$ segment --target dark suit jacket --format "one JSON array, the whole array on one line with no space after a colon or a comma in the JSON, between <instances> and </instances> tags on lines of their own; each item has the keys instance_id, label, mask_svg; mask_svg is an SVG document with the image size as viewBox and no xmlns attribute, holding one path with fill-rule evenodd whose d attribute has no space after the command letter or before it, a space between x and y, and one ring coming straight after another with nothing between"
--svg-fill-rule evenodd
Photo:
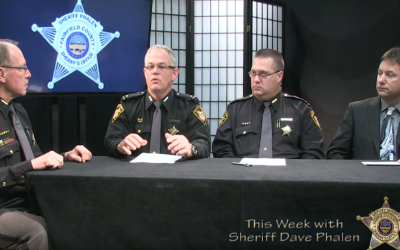
<instances>
[{"instance_id":1,"label":"dark suit jacket","mask_svg":"<svg viewBox=\"0 0 400 250\"><path fill-rule=\"evenodd\" d=\"M327 159L352 159L375 160L379 160L380 142L380 97L375 97L364 100L350 103L342 121L336 133L327 153ZM396 153L399 155L400 132L397 132L396 143Z\"/></svg>"}]
</instances>

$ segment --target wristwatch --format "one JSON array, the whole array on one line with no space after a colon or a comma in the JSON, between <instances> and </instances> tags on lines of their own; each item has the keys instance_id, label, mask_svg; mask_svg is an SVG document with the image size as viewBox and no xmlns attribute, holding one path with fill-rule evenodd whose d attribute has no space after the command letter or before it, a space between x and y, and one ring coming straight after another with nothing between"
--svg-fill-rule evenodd
<instances>
[{"instance_id":1,"label":"wristwatch","mask_svg":"<svg viewBox=\"0 0 400 250\"><path fill-rule=\"evenodd\" d=\"M198 150L196 146L192 144L191 148L192 154L192 156L197 156L198 154Z\"/></svg>"}]
</instances>

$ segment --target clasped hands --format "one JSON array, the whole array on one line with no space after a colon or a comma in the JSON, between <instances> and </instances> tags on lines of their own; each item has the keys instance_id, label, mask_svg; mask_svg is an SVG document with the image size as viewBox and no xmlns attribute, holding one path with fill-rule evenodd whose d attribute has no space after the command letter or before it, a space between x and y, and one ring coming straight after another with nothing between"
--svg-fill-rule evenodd
<instances>
[{"instance_id":1,"label":"clasped hands","mask_svg":"<svg viewBox=\"0 0 400 250\"><path fill-rule=\"evenodd\" d=\"M188 158L192 156L191 144L185 136L181 135L172 135L168 133L165 133L166 142L168 143L168 150L172 153L170 154L179 155L185 158ZM134 151L147 144L149 142L143 139L137 134L131 133L122 140L117 146L117 150L121 153L127 155L131 155L131 151Z\"/></svg>"},{"instance_id":2,"label":"clasped hands","mask_svg":"<svg viewBox=\"0 0 400 250\"><path fill-rule=\"evenodd\" d=\"M83 163L90 160L92 156L91 152L85 147L80 144L70 151L66 152L63 156L53 151L50 151L38 157L31 160L31 163L34 170L47 169L55 169L59 168L64 164L64 160L80 162Z\"/></svg>"}]
</instances>

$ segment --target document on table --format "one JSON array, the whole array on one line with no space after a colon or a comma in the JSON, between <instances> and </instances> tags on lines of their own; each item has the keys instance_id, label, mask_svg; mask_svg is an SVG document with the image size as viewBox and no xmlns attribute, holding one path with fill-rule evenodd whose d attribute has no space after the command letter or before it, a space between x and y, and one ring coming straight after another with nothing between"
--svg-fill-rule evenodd
<instances>
[{"instance_id":1,"label":"document on table","mask_svg":"<svg viewBox=\"0 0 400 250\"><path fill-rule=\"evenodd\" d=\"M129 162L132 163L167 163L171 164L176 162L178 160L182 159L182 156L171 155L167 154L147 153L141 153L141 154Z\"/></svg>"},{"instance_id":2,"label":"document on table","mask_svg":"<svg viewBox=\"0 0 400 250\"><path fill-rule=\"evenodd\" d=\"M242 164L253 165L257 165L274 166L286 166L286 160L283 158L244 158L239 162Z\"/></svg>"},{"instance_id":3,"label":"document on table","mask_svg":"<svg viewBox=\"0 0 400 250\"><path fill-rule=\"evenodd\" d=\"M392 165L396 166L400 166L400 162L399 164L397 161L375 161L371 162L363 162L361 163L367 166L392 166Z\"/></svg>"}]
</instances>

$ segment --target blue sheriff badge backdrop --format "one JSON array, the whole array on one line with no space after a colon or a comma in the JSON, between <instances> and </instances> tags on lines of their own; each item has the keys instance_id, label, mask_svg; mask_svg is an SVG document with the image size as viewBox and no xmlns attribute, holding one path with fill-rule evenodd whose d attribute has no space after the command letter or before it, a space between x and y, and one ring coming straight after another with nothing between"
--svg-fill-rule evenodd
<instances>
[{"instance_id":1,"label":"blue sheriff badge backdrop","mask_svg":"<svg viewBox=\"0 0 400 250\"><path fill-rule=\"evenodd\" d=\"M2 10L6 10L0 16L0 24L7 24L2 26L0 30L0 37L19 41L23 53L32 76L29 81L28 93L62 94L67 93L130 93L144 90L146 86L143 71L144 57L149 45L152 1L148 0L64 0L60 1L46 0L32 0L24 2L23 9L19 1L2 1Z\"/></svg>"},{"instance_id":2,"label":"blue sheriff badge backdrop","mask_svg":"<svg viewBox=\"0 0 400 250\"><path fill-rule=\"evenodd\" d=\"M101 24L89 15L85 13L81 0L78 1L72 13L68 13L52 22L53 27L39 27L35 24L32 25L32 30L41 34L46 40L58 53L53 74L53 79L47 85L48 89L53 89L56 82L66 77L77 70L86 76L97 84L99 89L103 89L104 85L100 80L100 76L99 67L97 59L97 54L111 42L114 38L118 38L120 34L118 31L114 33L104 32Z\"/></svg>"}]
</instances>

